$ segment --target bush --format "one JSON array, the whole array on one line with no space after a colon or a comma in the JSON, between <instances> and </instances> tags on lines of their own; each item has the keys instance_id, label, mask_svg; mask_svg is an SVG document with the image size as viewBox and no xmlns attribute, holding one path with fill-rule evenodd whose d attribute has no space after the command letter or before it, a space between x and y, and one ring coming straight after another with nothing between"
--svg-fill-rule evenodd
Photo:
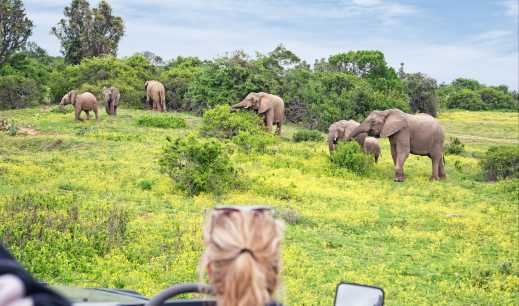
<instances>
[{"instance_id":1,"label":"bush","mask_svg":"<svg viewBox=\"0 0 519 306\"><path fill-rule=\"evenodd\" d=\"M195 135L187 135L189 136L173 140L164 150L162 156L159 161L161 171L171 177L176 187L190 195L196 195L202 192L210 192L216 194L220 194L231 188L238 186L238 172L231 163L228 150L224 144L215 139L201 140Z\"/></svg>"},{"instance_id":2,"label":"bush","mask_svg":"<svg viewBox=\"0 0 519 306\"><path fill-rule=\"evenodd\" d=\"M359 144L353 140L349 142L340 142L337 147L335 151L331 154L330 159L332 163L339 167L345 168L357 174L361 175L366 173L371 167L373 163L373 158L363 152Z\"/></svg>"},{"instance_id":3,"label":"bush","mask_svg":"<svg viewBox=\"0 0 519 306\"><path fill-rule=\"evenodd\" d=\"M143 108L144 86L145 80L156 79L158 75L155 67L142 55L136 55L123 59L119 59L109 55L105 56L84 59L79 65L67 65L63 69L54 71L50 75L50 83L49 81L51 101L59 101L64 94L72 89L88 90L97 96L98 100L102 101L101 94L103 87L115 86L120 89L121 96L119 107L126 107Z\"/></svg>"},{"instance_id":4,"label":"bush","mask_svg":"<svg viewBox=\"0 0 519 306\"><path fill-rule=\"evenodd\" d=\"M448 154L452 154L455 155L460 154L464 152L464 144L456 137L452 138L451 136L451 140L450 143L446 146L445 150Z\"/></svg>"},{"instance_id":5,"label":"bush","mask_svg":"<svg viewBox=\"0 0 519 306\"><path fill-rule=\"evenodd\" d=\"M137 119L137 124L141 126L149 127L164 128L186 128L187 126L185 119L175 116L168 114L154 114L152 115L146 115L142 116Z\"/></svg>"},{"instance_id":6,"label":"bush","mask_svg":"<svg viewBox=\"0 0 519 306\"><path fill-rule=\"evenodd\" d=\"M153 186L153 181L144 179L146 180L140 180L137 184L137 186L143 190L151 190Z\"/></svg>"},{"instance_id":7,"label":"bush","mask_svg":"<svg viewBox=\"0 0 519 306\"><path fill-rule=\"evenodd\" d=\"M502 146L494 146L489 148L481 161L481 167L487 180L492 181L507 178L519 178L519 146L515 145L504 145Z\"/></svg>"},{"instance_id":8,"label":"bush","mask_svg":"<svg viewBox=\"0 0 519 306\"><path fill-rule=\"evenodd\" d=\"M448 97L447 104L448 108L457 108L471 110L483 110L487 109L487 108L481 99L479 94L471 90L467 89L462 89L452 94Z\"/></svg>"},{"instance_id":9,"label":"bush","mask_svg":"<svg viewBox=\"0 0 519 306\"><path fill-rule=\"evenodd\" d=\"M321 133L321 132L314 130L300 130L296 132L295 132L292 137L294 142L313 141L322 141L323 137Z\"/></svg>"},{"instance_id":10,"label":"bush","mask_svg":"<svg viewBox=\"0 0 519 306\"><path fill-rule=\"evenodd\" d=\"M39 104L43 99L42 90L36 81L21 76L11 75L0 77L0 110L5 109L16 109L34 106Z\"/></svg>"},{"instance_id":11,"label":"bush","mask_svg":"<svg viewBox=\"0 0 519 306\"><path fill-rule=\"evenodd\" d=\"M201 132L204 136L215 137L221 139L229 139L237 135L241 132L247 132L253 134L258 133L261 129L262 124L260 116L252 112L244 111L240 111L231 113L228 105L220 105L206 111L203 116L203 123L201 128Z\"/></svg>"}]
</instances>

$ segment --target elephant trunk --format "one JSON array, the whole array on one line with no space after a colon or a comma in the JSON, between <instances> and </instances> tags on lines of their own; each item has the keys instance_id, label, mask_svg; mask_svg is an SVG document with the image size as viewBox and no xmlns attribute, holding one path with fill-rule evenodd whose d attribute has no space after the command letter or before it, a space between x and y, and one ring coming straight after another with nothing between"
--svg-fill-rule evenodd
<instances>
[{"instance_id":1,"label":"elephant trunk","mask_svg":"<svg viewBox=\"0 0 519 306\"><path fill-rule=\"evenodd\" d=\"M365 123L362 123L352 131L347 140L351 140L352 138L356 138L356 140L360 133L368 133L370 128L369 124ZM365 139L362 139L362 140L363 141ZM366 137L362 137L364 138Z\"/></svg>"},{"instance_id":2,"label":"elephant trunk","mask_svg":"<svg viewBox=\"0 0 519 306\"><path fill-rule=\"evenodd\" d=\"M354 137L357 143L362 147L364 144L366 137L368 136L367 133L360 133Z\"/></svg>"},{"instance_id":3,"label":"elephant trunk","mask_svg":"<svg viewBox=\"0 0 519 306\"><path fill-rule=\"evenodd\" d=\"M244 108L248 108L248 106L247 106L245 101L242 101L236 104L232 105L230 111L233 112L237 111L239 109Z\"/></svg>"}]
</instances>

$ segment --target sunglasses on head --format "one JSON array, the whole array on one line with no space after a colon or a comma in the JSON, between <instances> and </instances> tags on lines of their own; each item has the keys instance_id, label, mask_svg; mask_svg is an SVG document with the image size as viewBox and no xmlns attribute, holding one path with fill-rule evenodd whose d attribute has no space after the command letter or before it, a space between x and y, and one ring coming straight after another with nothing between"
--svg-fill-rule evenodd
<instances>
[{"instance_id":1,"label":"sunglasses on head","mask_svg":"<svg viewBox=\"0 0 519 306\"><path fill-rule=\"evenodd\" d=\"M214 212L222 212L228 214L234 212L255 212L259 213L272 212L273 210L271 207L267 206L230 206L220 205L213 208Z\"/></svg>"}]
</instances>

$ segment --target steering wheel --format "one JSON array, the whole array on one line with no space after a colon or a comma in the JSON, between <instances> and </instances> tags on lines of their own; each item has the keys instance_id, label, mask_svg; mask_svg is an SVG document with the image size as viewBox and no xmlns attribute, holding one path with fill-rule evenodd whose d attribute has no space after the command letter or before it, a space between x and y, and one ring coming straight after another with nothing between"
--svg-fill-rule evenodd
<instances>
[{"instance_id":1,"label":"steering wheel","mask_svg":"<svg viewBox=\"0 0 519 306\"><path fill-rule=\"evenodd\" d=\"M181 294L188 293L193 293L214 294L214 290L211 286L203 284L191 283L181 284L173 286L163 290L156 295L147 302L145 306L158 306L162 305L165 301L174 297Z\"/></svg>"}]
</instances>

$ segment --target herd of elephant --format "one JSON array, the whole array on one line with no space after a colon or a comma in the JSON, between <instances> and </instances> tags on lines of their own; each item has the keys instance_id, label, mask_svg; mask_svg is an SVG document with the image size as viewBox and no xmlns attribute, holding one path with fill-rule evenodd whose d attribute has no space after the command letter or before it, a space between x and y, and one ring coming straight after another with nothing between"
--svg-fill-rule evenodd
<instances>
[{"instance_id":1,"label":"herd of elephant","mask_svg":"<svg viewBox=\"0 0 519 306\"><path fill-rule=\"evenodd\" d=\"M96 120L99 120L99 115L96 95L89 92L86 92L79 94L77 90L71 90L62 97L60 104L61 107L72 103L75 110L75 116L76 120L82 120L80 116L81 112L85 112L87 119L90 119L90 111L94 112ZM150 105L153 111L166 112L165 89L163 84L154 80L149 80L144 83L144 88L146 95L146 103ZM108 88L103 88L103 96L107 114L111 116L116 116L120 97L120 92L118 88L112 86Z\"/></svg>"},{"instance_id":2,"label":"herd of elephant","mask_svg":"<svg viewBox=\"0 0 519 306\"><path fill-rule=\"evenodd\" d=\"M334 151L339 141L357 141L366 153L371 154L377 163L381 153L381 149L377 138L388 137L390 144L391 154L395 170L394 180L398 182L404 181L404 163L410 154L428 156L432 161L432 180L438 180L445 177L444 158L443 150L444 146L444 132L438 121L428 114L407 114L395 108L382 111L372 111L362 123L351 120L341 120L329 125L328 142L330 154ZM250 109L262 117L266 131L271 132L273 125L276 125L276 134L280 135L284 118L284 102L282 98L272 94L261 92L251 92L240 102L231 106L231 112L241 109ZM89 120L89 112L94 111L97 120L99 120L96 96L88 92L79 94L75 89L64 95L59 105L73 104L75 111L75 120L81 120L80 115L84 110ZM151 106L152 110L162 112L166 111L165 88L159 81L145 81L146 103ZM104 100L107 114L111 116L116 116L120 95L119 89L113 87L103 89Z\"/></svg>"}]
</instances>

